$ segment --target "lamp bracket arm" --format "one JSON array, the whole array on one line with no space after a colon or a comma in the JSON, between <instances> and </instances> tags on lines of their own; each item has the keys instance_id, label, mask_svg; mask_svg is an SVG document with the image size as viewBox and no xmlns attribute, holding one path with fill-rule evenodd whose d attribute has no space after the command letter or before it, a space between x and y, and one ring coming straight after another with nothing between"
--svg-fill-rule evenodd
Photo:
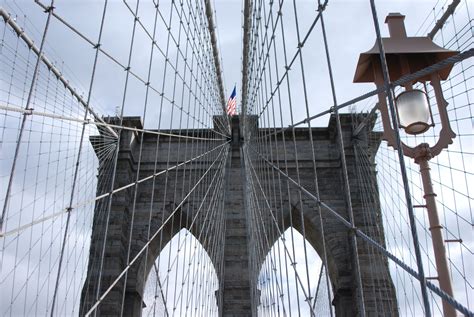
<instances>
[{"instance_id":1,"label":"lamp bracket arm","mask_svg":"<svg viewBox=\"0 0 474 317\"><path fill-rule=\"evenodd\" d=\"M448 103L444 98L440 82L440 79L437 73L431 73L431 81L430 83L434 90L435 95L438 108L441 125L441 129L439 134L439 138L437 142L431 149L431 153L432 157L437 156L443 149L448 147L449 145L453 143L453 140L456 136L455 132L452 129L449 121L447 109Z\"/></svg>"}]
</instances>

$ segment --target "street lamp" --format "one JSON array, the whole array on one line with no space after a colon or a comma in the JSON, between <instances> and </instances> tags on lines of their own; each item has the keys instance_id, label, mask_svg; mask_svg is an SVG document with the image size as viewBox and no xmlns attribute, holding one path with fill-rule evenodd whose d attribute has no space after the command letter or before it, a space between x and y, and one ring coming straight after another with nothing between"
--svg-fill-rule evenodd
<instances>
[{"instance_id":1,"label":"street lamp","mask_svg":"<svg viewBox=\"0 0 474 317\"><path fill-rule=\"evenodd\" d=\"M452 65L439 69L402 85L404 90L395 98L395 105L398 121L394 126L401 128L409 135L420 135L434 126L430 102L425 91L413 88L414 83L423 83L426 91L426 83L430 82L434 92L441 124L438 141L432 147L425 142L413 147L401 142L402 151L404 155L414 159L415 163L419 165L428 215L438 277L440 288L453 298L453 293L446 255L445 244L439 219L430 173L429 160L437 155L452 142L456 135L451 129L446 108L448 104L443 96L440 81L448 78ZM407 37L404 24L404 16L399 13L390 13L385 21L388 25L390 37L382 38L390 81L395 81L406 75L415 73L454 55L459 52L444 49L434 44L429 37ZM392 126L389 115L384 87L384 80L377 42L372 49L360 55L355 75L354 82L373 82L381 91L378 96L383 128L383 138L388 144L397 150L396 131ZM456 311L450 304L443 300L443 308L444 316L452 317L456 316Z\"/></svg>"}]
</instances>

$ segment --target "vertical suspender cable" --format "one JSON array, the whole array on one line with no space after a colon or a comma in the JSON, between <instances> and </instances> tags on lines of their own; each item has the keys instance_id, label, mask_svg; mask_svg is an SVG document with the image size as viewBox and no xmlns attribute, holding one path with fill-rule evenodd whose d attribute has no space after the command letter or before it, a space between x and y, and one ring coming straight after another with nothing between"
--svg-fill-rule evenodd
<instances>
[{"instance_id":1,"label":"vertical suspender cable","mask_svg":"<svg viewBox=\"0 0 474 317\"><path fill-rule=\"evenodd\" d=\"M70 221L72 207L79 169L80 162L82 151L85 132L86 124L87 123L83 123L81 133L78 152L76 162L68 208L67 209L67 214L66 225L63 237L61 248L55 285L51 307L51 317L53 317L60 279L61 275L61 271L64 255L65 248ZM89 88L88 96L86 104L89 104L92 94L93 85L96 71L100 45L107 7L107 0L104 3L101 21L97 44L95 50L95 54ZM89 114L89 107L86 107L84 115L84 120L86 120Z\"/></svg>"},{"instance_id":2,"label":"vertical suspender cable","mask_svg":"<svg viewBox=\"0 0 474 317\"><path fill-rule=\"evenodd\" d=\"M26 111L23 116L17 140L11 169L3 206L2 213L0 219L0 231L2 231L7 209L8 208L10 195L13 183L16 165L17 162L23 135L26 123L26 119L28 114ZM43 53L44 45L46 41L46 38L51 19L51 16L54 9L54 0L51 0L50 6L48 7L47 12L48 13L46 22L42 36L41 42L38 55L36 61L34 70L31 82L25 107L23 108L26 110L31 110L30 105L33 96L33 92L36 84L36 80L39 72L39 67Z\"/></svg>"},{"instance_id":3,"label":"vertical suspender cable","mask_svg":"<svg viewBox=\"0 0 474 317\"><path fill-rule=\"evenodd\" d=\"M385 89L388 100L389 107L391 115L392 123L395 132L398 156L403 183L404 190L410 223L410 227L413 241L418 271L421 290L426 317L431 316L431 312L428 295L426 284L426 280L422 261L416 224L410 190L408 183L408 179L401 142L398 123L396 115L392 91L390 87L390 81L385 53L380 30L376 8L374 0L370 0L372 15L377 38L377 44L379 49L381 65L385 85Z\"/></svg>"},{"instance_id":4,"label":"vertical suspender cable","mask_svg":"<svg viewBox=\"0 0 474 317\"><path fill-rule=\"evenodd\" d=\"M352 229L349 233L354 254L353 264L355 269L354 273L358 290L358 298L359 312L362 316L366 315L364 299L364 293L361 275L357 240L354 229L356 227L354 218L348 173L347 168L346 157L344 147L344 143L339 113L337 107L337 100L333 75L328 45L323 16L323 4L322 6L319 0L319 9L321 12L321 20L322 32L324 43L329 74L334 107L334 112L336 119L337 131L339 143L344 184L344 189L348 213Z\"/></svg>"}]
</instances>

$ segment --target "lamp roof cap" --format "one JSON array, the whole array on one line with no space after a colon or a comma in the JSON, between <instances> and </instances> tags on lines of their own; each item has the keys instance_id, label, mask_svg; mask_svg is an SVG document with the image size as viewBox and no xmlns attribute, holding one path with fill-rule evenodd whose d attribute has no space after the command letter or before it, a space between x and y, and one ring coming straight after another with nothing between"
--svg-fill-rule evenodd
<instances>
[{"instance_id":1,"label":"lamp roof cap","mask_svg":"<svg viewBox=\"0 0 474 317\"><path fill-rule=\"evenodd\" d=\"M445 59L458 54L459 52L446 49L436 45L429 37L407 37L403 21L405 16L398 13L390 13L385 20L389 27L390 37L382 38L382 43L384 48L390 75L390 79L394 81L405 75L415 72L437 63ZM365 52L360 54L353 82L374 82L374 77L373 66L380 61L378 45L376 41L372 48ZM442 80L446 80L453 66L449 65L439 71L439 75ZM400 59L405 59L409 69L401 70ZM420 79L421 81L430 79L428 75Z\"/></svg>"}]
</instances>

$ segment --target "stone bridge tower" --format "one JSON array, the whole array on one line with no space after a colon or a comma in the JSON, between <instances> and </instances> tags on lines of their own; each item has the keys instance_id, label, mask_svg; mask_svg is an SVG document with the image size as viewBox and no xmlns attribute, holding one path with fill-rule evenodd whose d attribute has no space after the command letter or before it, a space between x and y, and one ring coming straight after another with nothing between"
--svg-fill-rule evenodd
<instances>
[{"instance_id":1,"label":"stone bridge tower","mask_svg":"<svg viewBox=\"0 0 474 317\"><path fill-rule=\"evenodd\" d=\"M221 289L215 292L220 316L249 316L257 310L251 306L251 288L247 234L248 221L245 210L244 191L247 176L244 172L243 143L238 116L234 116L231 121L232 134L226 170L227 186L225 198L225 239L224 259L216 258L215 254L208 254L214 263ZM98 262L103 241L104 228L108 224L108 233L102 270L102 278L99 295L103 293L125 267L133 197L133 187L113 195L110 217L107 221L105 204L96 204L92 236L88 272L81 296L81 316L94 304L100 266ZM332 301L337 316L351 317L357 315L357 295L348 229L335 219L323 211L323 216L329 275L334 296ZM356 226L365 232L372 232L371 237L384 245L384 236L378 198L373 201L369 210L363 206L360 188L365 185L356 177L355 143L366 149L372 164L367 179L376 184L375 171L373 159L380 142L379 136L369 138L366 128L354 138L352 131L354 120L360 120L361 115L341 115L354 214ZM348 220L343 188L340 154L337 138L335 118L331 117L328 128L312 128L313 140L317 155L316 160L321 200L330 205ZM370 250L368 245L359 241L358 247L367 316L398 316L395 292L386 259ZM181 229L176 221L170 221L163 229L159 238L152 242L146 256L141 256L128 272L125 294L125 316L141 316L142 298L147 276L162 248ZM149 208L145 202L149 202L152 192L161 192L163 185L156 182L155 188L151 181L140 184L135 210L131 251L132 258L146 242L149 218ZM116 188L135 182L138 157L138 140L132 131L122 130L117 169L115 177ZM303 196L302 205L293 203L289 209L280 211L287 218L303 209L306 238L322 258L322 248L318 208L314 201ZM296 128L295 134L301 183L307 189L314 190L314 177L308 129ZM98 316L119 316L124 284L121 280L98 307ZM169 215L175 204L171 195L154 195L154 215L151 221L151 233L160 227L162 216ZM141 172L145 175L153 174L157 135L146 134L143 141ZM178 142L165 136L160 136L160 143L169 147L172 160L176 161ZM295 153L287 152L288 172L292 178L296 174ZM143 128L139 117L126 117L123 122L124 126ZM186 218L195 206L187 206L174 215L176 219L180 217ZM180 178L181 170L169 171L168 186ZM293 187L282 200L296 202L297 190ZM167 156L163 155L157 163L158 170L166 168ZM301 231L300 216L294 216L293 227ZM107 170L99 170L99 181L111 176ZM188 130L180 133L197 135L205 132ZM289 132L285 136L287 142L293 142L293 135ZM97 136L90 139L93 145L102 137ZM207 249L207 241L200 241L203 247ZM187 228L194 234L198 228ZM263 264L264 259L253 259ZM273 241L277 242L278 236L273 236ZM274 162L275 165L281 166L282 162ZM285 225L287 230L289 221L284 221ZM196 169L193 173L203 173Z\"/></svg>"}]
</instances>

